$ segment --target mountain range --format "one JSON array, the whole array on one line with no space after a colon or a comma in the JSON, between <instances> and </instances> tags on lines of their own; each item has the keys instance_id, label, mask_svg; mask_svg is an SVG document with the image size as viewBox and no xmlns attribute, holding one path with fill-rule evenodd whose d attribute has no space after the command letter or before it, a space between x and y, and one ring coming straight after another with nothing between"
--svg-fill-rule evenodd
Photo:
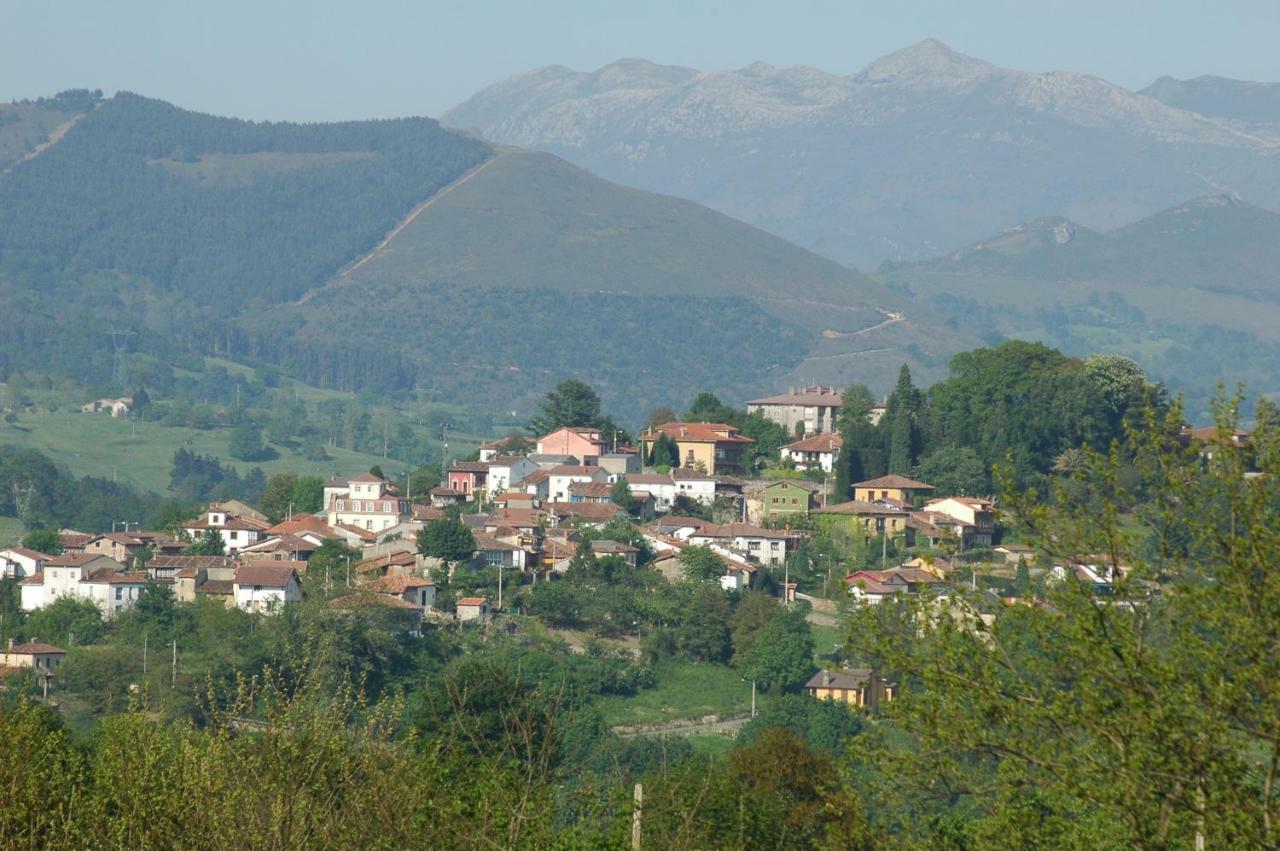
<instances>
[{"instance_id":1,"label":"mountain range","mask_svg":"<svg viewBox=\"0 0 1280 851\"><path fill-rule=\"evenodd\" d=\"M52 99L0 106L0 310L23 321L0 323L0 371L52 371L102 388L119 382L112 345L127 345L129 380L162 385L178 351L276 365L322 386L401 393L494 409L528 411L556 380L575 375L596 385L618 416L641 418L657 404L680 404L705 388L735 399L803 381L865 381L884 391L904 361L926 378L942 375L949 356L977 339L868 277L696 203L611 184L554 156L495 145L424 118L327 124L255 123L194 113L139 95L69 92Z\"/></svg>"},{"instance_id":2,"label":"mountain range","mask_svg":"<svg viewBox=\"0 0 1280 851\"><path fill-rule=\"evenodd\" d=\"M1207 416L1207 401L1219 381L1245 381L1252 393L1280 391L1280 228L1280 215L1226 195L1211 195L1180 204L1120 228L1100 233L1064 217L1048 217L1026 222L935 260L885 269L880 276L891 287L931 305L956 323L1012 336L1042 339L1075 354L1108 351L1132 355L1152 374L1189 393L1198 415Z\"/></svg>"},{"instance_id":3,"label":"mountain range","mask_svg":"<svg viewBox=\"0 0 1280 851\"><path fill-rule=\"evenodd\" d=\"M1226 193L1265 207L1280 207L1280 114L1275 87L1219 80L1163 81L1136 93L1088 74L1065 71L1034 73L997 67L930 39L881 58L854 75L834 75L809 67L780 67L757 63L735 71L711 72L628 59L586 73L551 65L490 86L443 115L443 123L472 129L498 142L552 152L613 181L701 202L843 263L864 269L939 256L1027 220L1059 214L1094 229L1111 230L1205 193Z\"/></svg>"}]
</instances>

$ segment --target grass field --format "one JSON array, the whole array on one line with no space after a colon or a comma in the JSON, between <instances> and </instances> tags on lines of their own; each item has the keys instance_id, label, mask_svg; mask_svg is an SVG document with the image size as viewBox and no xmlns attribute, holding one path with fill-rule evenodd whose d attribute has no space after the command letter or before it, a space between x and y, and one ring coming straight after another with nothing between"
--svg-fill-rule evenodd
<instances>
[{"instance_id":1,"label":"grass field","mask_svg":"<svg viewBox=\"0 0 1280 851\"><path fill-rule=\"evenodd\" d=\"M18 545L25 532L23 525L16 517L0 517L0 547L8 547Z\"/></svg>"},{"instance_id":2,"label":"grass field","mask_svg":"<svg viewBox=\"0 0 1280 851\"><path fill-rule=\"evenodd\" d=\"M749 712L751 701L751 685L742 681L740 673L724 666L667 660L655 664L656 688L643 690L633 697L605 696L596 701L608 725L649 724L679 719L698 718L713 714L724 716Z\"/></svg>"},{"instance_id":3,"label":"grass field","mask_svg":"<svg viewBox=\"0 0 1280 851\"><path fill-rule=\"evenodd\" d=\"M181 446L202 454L212 454L226 461L230 429L200 430L116 419L107 416L61 411L55 413L22 415L15 423L0 427L0 445L13 445L41 451L77 476L89 475L120 480L146 490L162 493L167 489L172 457ZM260 466L268 474L285 471L324 476L354 474L366 471L374 464L383 464L389 476L405 467L401 462L386 462L379 456L331 448L329 461L311 461L294 452L284 451L273 461L255 463L233 462L242 474L254 466Z\"/></svg>"},{"instance_id":4,"label":"grass field","mask_svg":"<svg viewBox=\"0 0 1280 851\"><path fill-rule=\"evenodd\" d=\"M810 625L815 647L815 654L819 656L830 653L836 645L844 646L845 629L841 627L829 626L811 623Z\"/></svg>"}]
</instances>

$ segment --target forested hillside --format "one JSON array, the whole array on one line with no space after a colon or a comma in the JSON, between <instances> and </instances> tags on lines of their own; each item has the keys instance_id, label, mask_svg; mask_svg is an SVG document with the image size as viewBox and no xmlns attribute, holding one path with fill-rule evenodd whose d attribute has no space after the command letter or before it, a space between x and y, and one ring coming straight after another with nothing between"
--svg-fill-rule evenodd
<instances>
[{"instance_id":1,"label":"forested hillside","mask_svg":"<svg viewBox=\"0 0 1280 851\"><path fill-rule=\"evenodd\" d=\"M281 366L305 381L333 388L401 394L419 386L435 398L496 410L528 409L544 386L569 375L590 376L627 415L638 416L653 403L710 387L735 399L799 380L860 380L886 390L903 360L924 377L938 377L950 355L977 342L973 335L938 328L926 307L905 316L902 298L865 276L696 204L612 185L552 157L501 149L423 118L326 124L256 123L195 113L126 92L105 100L87 91L5 109L30 130L8 155L15 163L0 179L0 308L24 321L0 325L0 381L15 371L48 373L118 394L152 382L168 385L175 352ZM26 135L52 142L37 151Z\"/></svg>"}]
</instances>

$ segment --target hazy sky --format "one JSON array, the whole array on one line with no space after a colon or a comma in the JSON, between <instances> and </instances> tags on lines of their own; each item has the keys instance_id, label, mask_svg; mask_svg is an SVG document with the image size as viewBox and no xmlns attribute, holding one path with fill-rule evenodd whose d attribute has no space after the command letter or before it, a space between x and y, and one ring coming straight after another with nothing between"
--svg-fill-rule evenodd
<instances>
[{"instance_id":1,"label":"hazy sky","mask_svg":"<svg viewBox=\"0 0 1280 851\"><path fill-rule=\"evenodd\" d=\"M1137 89L1164 73L1182 77L1209 74L1280 82L1280 0L944 0L924 1L714 0L479 0L444 2L393 0L283 2L231 0L202 3L166 0L0 0L0 100L35 96L73 87L132 90L198 110L257 119L321 120L439 113L489 83L542 64L562 64L586 71L625 56L708 69L737 68L756 60L779 64L808 64L836 73L852 73L883 54L932 35L963 52L1006 66L1034 70L1070 69L1093 73Z\"/></svg>"}]
</instances>

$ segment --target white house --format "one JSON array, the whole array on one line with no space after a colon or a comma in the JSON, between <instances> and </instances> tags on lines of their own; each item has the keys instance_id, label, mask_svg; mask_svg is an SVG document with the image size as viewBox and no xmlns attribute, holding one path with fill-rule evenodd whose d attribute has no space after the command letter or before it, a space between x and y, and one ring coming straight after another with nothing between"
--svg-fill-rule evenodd
<instances>
[{"instance_id":1,"label":"white house","mask_svg":"<svg viewBox=\"0 0 1280 851\"><path fill-rule=\"evenodd\" d=\"M222 536L225 553L233 554L244 548L257 543L264 538L268 524L249 517L236 517L229 515L224 509L210 508L196 520L185 523L183 529L194 540L199 540L207 530L215 530Z\"/></svg>"},{"instance_id":2,"label":"white house","mask_svg":"<svg viewBox=\"0 0 1280 851\"><path fill-rule=\"evenodd\" d=\"M831 473L834 469L837 457L842 446L842 438L839 433L817 433L780 447L781 460L794 462L796 469L803 470L819 469L826 473Z\"/></svg>"},{"instance_id":3,"label":"white house","mask_svg":"<svg viewBox=\"0 0 1280 851\"><path fill-rule=\"evenodd\" d=\"M946 515L972 527L972 546L990 546L992 542L995 517L995 507L991 501L978 498L955 496L930 500L923 507L923 512Z\"/></svg>"},{"instance_id":4,"label":"white house","mask_svg":"<svg viewBox=\"0 0 1280 851\"><path fill-rule=\"evenodd\" d=\"M684 496L689 499L707 505L714 503L716 492L716 478L693 468L678 467L672 469L670 473L673 480L675 491L675 496Z\"/></svg>"},{"instance_id":5,"label":"white house","mask_svg":"<svg viewBox=\"0 0 1280 851\"><path fill-rule=\"evenodd\" d=\"M233 593L236 606L247 611L269 613L277 611L287 604L302 601L302 592L297 572L291 566L261 563L238 567L233 582Z\"/></svg>"},{"instance_id":6,"label":"white house","mask_svg":"<svg viewBox=\"0 0 1280 851\"><path fill-rule=\"evenodd\" d=\"M785 562L790 535L785 532L767 529L746 523L706 524L690 533L687 540L694 544L726 548L745 555L750 559L765 565L779 565Z\"/></svg>"},{"instance_id":7,"label":"white house","mask_svg":"<svg viewBox=\"0 0 1280 851\"><path fill-rule=\"evenodd\" d=\"M107 618L135 604L139 598L149 579L147 572L127 572L104 569L98 569L79 581L79 593L82 598L92 600Z\"/></svg>"},{"instance_id":8,"label":"white house","mask_svg":"<svg viewBox=\"0 0 1280 851\"><path fill-rule=\"evenodd\" d=\"M457 619L461 622L476 621L487 622L490 616L490 605L487 597L463 597L458 599L456 605Z\"/></svg>"},{"instance_id":9,"label":"white house","mask_svg":"<svg viewBox=\"0 0 1280 851\"><path fill-rule=\"evenodd\" d=\"M495 456L488 461L489 465L486 486L490 497L505 492L538 470L539 466L524 456Z\"/></svg>"},{"instance_id":10,"label":"white house","mask_svg":"<svg viewBox=\"0 0 1280 851\"><path fill-rule=\"evenodd\" d=\"M335 494L327 506L327 521L330 526L348 525L368 531L379 532L386 530L412 519L412 506L410 501L390 492L387 482L375 476L367 475L350 480L348 492Z\"/></svg>"},{"instance_id":11,"label":"white house","mask_svg":"<svg viewBox=\"0 0 1280 851\"><path fill-rule=\"evenodd\" d=\"M49 558L40 573L23 580L22 589L23 608L30 610L50 604L63 596L82 597L80 581L92 573L100 571L123 571L123 565L106 556L79 554L66 554ZM27 600L33 604L30 609L26 606Z\"/></svg>"},{"instance_id":12,"label":"white house","mask_svg":"<svg viewBox=\"0 0 1280 851\"><path fill-rule=\"evenodd\" d=\"M14 547L0 550L0 578L20 580L40 572L43 568L44 563L49 560L50 556L36 551L21 547Z\"/></svg>"},{"instance_id":13,"label":"white house","mask_svg":"<svg viewBox=\"0 0 1280 851\"><path fill-rule=\"evenodd\" d=\"M570 485L575 483L598 482L603 483L608 481L609 475L607 471L597 466L565 465L559 465L548 471L548 500L552 502L570 502Z\"/></svg>"}]
</instances>

